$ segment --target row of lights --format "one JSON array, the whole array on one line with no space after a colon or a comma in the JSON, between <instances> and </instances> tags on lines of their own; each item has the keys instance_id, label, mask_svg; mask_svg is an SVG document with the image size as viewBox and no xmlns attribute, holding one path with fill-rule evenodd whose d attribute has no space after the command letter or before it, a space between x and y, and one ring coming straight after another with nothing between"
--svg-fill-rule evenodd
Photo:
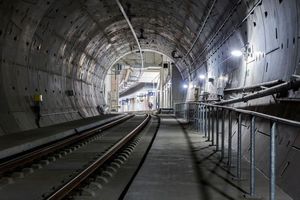
<instances>
[{"instance_id":1,"label":"row of lights","mask_svg":"<svg viewBox=\"0 0 300 200\"><path fill-rule=\"evenodd\" d=\"M235 50L231 51L231 56L236 57L241 57L243 54L244 53L240 50ZM196 87L192 84L188 84L190 85L185 84L184 83L183 88L191 88ZM229 79L225 76L220 76L219 79L222 80L226 81ZM199 79L204 80L206 79L206 76L202 74L200 76L199 74Z\"/></svg>"}]
</instances>

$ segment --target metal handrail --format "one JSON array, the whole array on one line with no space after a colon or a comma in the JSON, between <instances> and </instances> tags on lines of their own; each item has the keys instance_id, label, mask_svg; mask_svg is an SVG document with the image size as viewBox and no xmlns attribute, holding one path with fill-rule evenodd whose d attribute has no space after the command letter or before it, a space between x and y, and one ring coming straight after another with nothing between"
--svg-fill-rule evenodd
<instances>
[{"instance_id":1,"label":"metal handrail","mask_svg":"<svg viewBox=\"0 0 300 200\"><path fill-rule=\"evenodd\" d=\"M253 111L218 105L198 102L189 102L187 103L183 103L175 104L175 113L177 118L179 113L190 122L194 119L194 124L197 131L201 131L206 139L210 141L212 146L216 146L216 151L221 151L221 155L220 159L223 160L225 153L225 111L228 111L228 120L227 163L229 169L232 165L232 136L233 138L232 129L232 114L233 112L238 114L237 121L238 125L237 130L237 148L236 179L241 180L242 141L242 119L243 115L251 116L250 127L250 189L249 196L252 198L256 198L256 175L255 142L256 122L256 118L261 118L270 121L271 126L270 131L270 156L269 165L270 169L269 190L269 200L276 200L276 145L277 125L278 123L300 128L300 122ZM219 127L220 119L222 123L221 128L221 139L220 136ZM191 105L195 106L191 109ZM194 113L190 112L194 109ZM191 118L191 113L193 114L192 119Z\"/></svg>"},{"instance_id":2,"label":"metal handrail","mask_svg":"<svg viewBox=\"0 0 300 200\"><path fill-rule=\"evenodd\" d=\"M299 121L291 120L274 116L262 113L259 112L242 109L235 108L233 107L216 105L214 104L200 103L197 102L193 103L187 103L190 104L202 105L206 106L218 108L225 109L239 113L245 114L247 115L251 115L269 120L279 123L283 123L284 124L293 126L298 127L300 127L300 123ZM187 104L185 103L179 103L176 105L183 104Z\"/></svg>"}]
</instances>

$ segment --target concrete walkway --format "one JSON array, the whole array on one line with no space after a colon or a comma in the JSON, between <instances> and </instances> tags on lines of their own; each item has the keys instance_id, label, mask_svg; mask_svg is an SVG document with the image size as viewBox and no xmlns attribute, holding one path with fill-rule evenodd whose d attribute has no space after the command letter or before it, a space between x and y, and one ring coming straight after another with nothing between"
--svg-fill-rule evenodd
<instances>
[{"instance_id":1,"label":"concrete walkway","mask_svg":"<svg viewBox=\"0 0 300 200\"><path fill-rule=\"evenodd\" d=\"M126 194L125 199L130 200L191 200L195 199L206 200L238 200L245 199L244 196L249 190L249 178L244 174L244 181L237 181L233 179L235 169L228 170L225 164L219 161L219 154L214 151L215 147L210 146L208 142L198 133L188 130L181 126L177 120L170 116L162 116L161 125L156 138L150 151L143 165ZM264 176L258 175L257 191L262 199L268 199L268 182ZM277 200L290 200L291 198L278 188L277 195ZM246 171L249 164L243 161L243 170Z\"/></svg>"}]
</instances>

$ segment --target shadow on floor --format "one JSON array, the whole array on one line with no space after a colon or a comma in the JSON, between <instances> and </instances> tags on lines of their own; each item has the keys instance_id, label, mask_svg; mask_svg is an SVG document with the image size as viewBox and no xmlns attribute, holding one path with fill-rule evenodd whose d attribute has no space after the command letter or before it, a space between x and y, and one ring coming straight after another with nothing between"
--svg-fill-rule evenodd
<instances>
[{"instance_id":1,"label":"shadow on floor","mask_svg":"<svg viewBox=\"0 0 300 200\"><path fill-rule=\"evenodd\" d=\"M182 123L175 118L181 126L183 132L188 143L193 160L195 170L197 174L197 178L200 184L200 189L202 198L206 200L214 200L215 195L208 191L212 190L217 193L218 199L226 199L233 200L238 199L231 196L228 192L224 191L224 189L220 184L216 184L212 181L214 176L219 178L219 179L223 180L223 184L229 185L232 188L229 190L235 190L240 192L241 196L247 193L246 191L232 181L233 174L227 169L222 161L217 158L216 151L212 150L212 146L209 146L209 144L203 140L199 142L192 142L192 137L191 139L190 134L186 128L187 124ZM197 144L197 147L196 147L192 144ZM220 174L220 170L222 171Z\"/></svg>"}]
</instances>

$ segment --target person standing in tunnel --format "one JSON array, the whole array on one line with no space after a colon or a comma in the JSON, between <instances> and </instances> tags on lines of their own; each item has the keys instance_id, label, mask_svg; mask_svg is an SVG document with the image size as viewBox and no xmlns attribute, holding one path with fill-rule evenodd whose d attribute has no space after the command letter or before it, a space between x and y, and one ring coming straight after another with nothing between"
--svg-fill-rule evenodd
<instances>
[{"instance_id":1,"label":"person standing in tunnel","mask_svg":"<svg viewBox=\"0 0 300 200\"><path fill-rule=\"evenodd\" d=\"M40 124L41 114L40 103L39 102L35 102L34 108L34 112L36 116L35 121L36 124L38 128L40 128Z\"/></svg>"},{"instance_id":2,"label":"person standing in tunnel","mask_svg":"<svg viewBox=\"0 0 300 200\"><path fill-rule=\"evenodd\" d=\"M38 128L40 128L41 111L41 103L43 99L42 100L42 95L35 95L34 98L34 103L33 110L35 114L35 122Z\"/></svg>"},{"instance_id":3,"label":"person standing in tunnel","mask_svg":"<svg viewBox=\"0 0 300 200\"><path fill-rule=\"evenodd\" d=\"M149 110L152 110L153 104L152 102L148 102L148 106Z\"/></svg>"}]
</instances>

